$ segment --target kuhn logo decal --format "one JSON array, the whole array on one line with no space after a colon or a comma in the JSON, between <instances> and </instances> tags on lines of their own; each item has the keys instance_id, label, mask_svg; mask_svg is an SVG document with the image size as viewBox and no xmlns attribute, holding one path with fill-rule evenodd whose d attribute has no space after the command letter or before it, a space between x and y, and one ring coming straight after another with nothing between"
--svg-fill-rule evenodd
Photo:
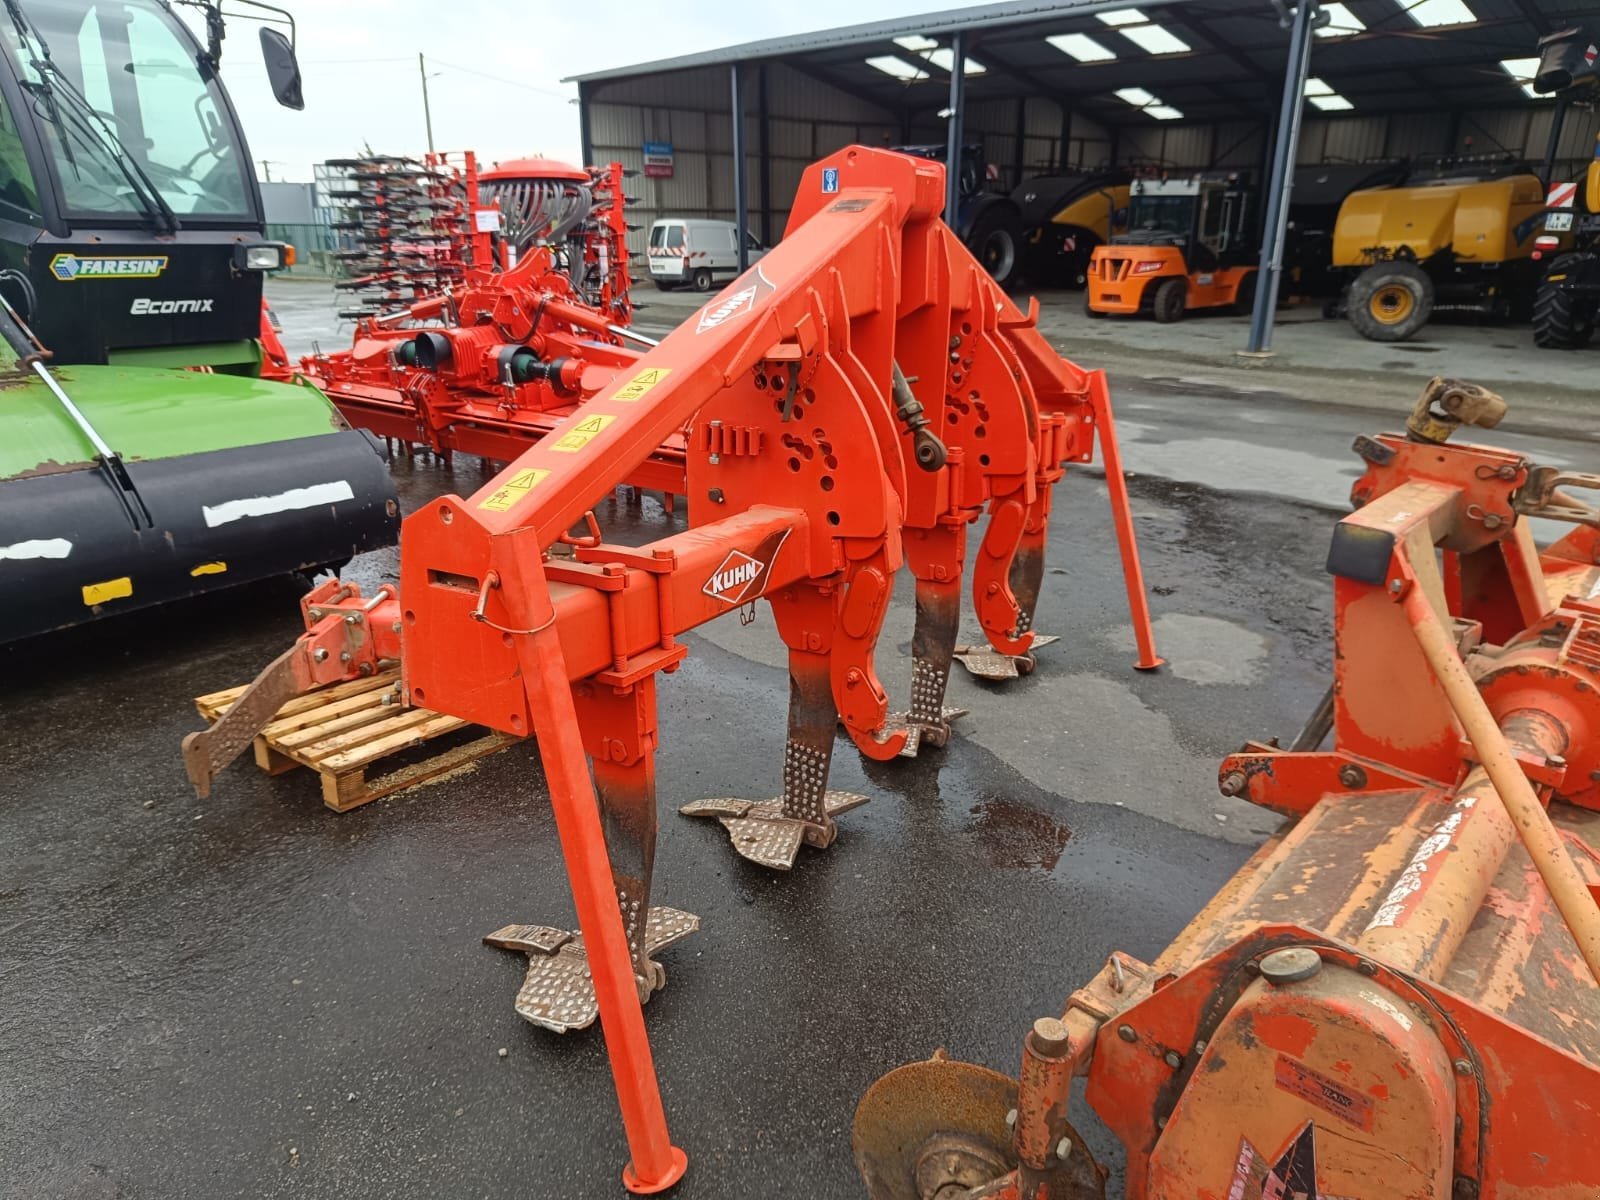
<instances>
[{"instance_id":1,"label":"kuhn logo decal","mask_svg":"<svg viewBox=\"0 0 1600 1200\"><path fill-rule=\"evenodd\" d=\"M131 315L163 315L201 313L209 313L213 311L213 299L153 300L145 297L133 300L130 310Z\"/></svg>"},{"instance_id":2,"label":"kuhn logo decal","mask_svg":"<svg viewBox=\"0 0 1600 1200\"><path fill-rule=\"evenodd\" d=\"M67 282L92 279L117 278L157 278L165 271L168 261L166 256L125 257L83 256L62 252L51 259L49 270L58 281Z\"/></svg>"},{"instance_id":3,"label":"kuhn logo decal","mask_svg":"<svg viewBox=\"0 0 1600 1200\"><path fill-rule=\"evenodd\" d=\"M703 586L702 590L707 596L731 606L739 605L748 599L753 600L764 592L773 565L789 531L785 530L766 538L751 554L738 550L730 551Z\"/></svg>"},{"instance_id":4,"label":"kuhn logo decal","mask_svg":"<svg viewBox=\"0 0 1600 1200\"><path fill-rule=\"evenodd\" d=\"M753 311L761 300L773 293L776 289L757 266L734 284L728 291L711 302L701 311L696 330L697 334L716 328L730 321Z\"/></svg>"}]
</instances>

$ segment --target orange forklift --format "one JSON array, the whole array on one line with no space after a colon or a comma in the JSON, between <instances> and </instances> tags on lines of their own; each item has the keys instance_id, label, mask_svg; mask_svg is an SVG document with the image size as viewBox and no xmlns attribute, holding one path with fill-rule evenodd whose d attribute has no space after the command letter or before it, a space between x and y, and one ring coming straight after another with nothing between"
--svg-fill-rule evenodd
<instances>
[{"instance_id":1,"label":"orange forklift","mask_svg":"<svg viewBox=\"0 0 1600 1200\"><path fill-rule=\"evenodd\" d=\"M1127 230L1095 249L1089 268L1086 308L1089 316L1148 314L1161 323L1177 322L1188 310L1226 307L1247 314L1254 302L1259 264L1259 248L1250 183L1242 174L1200 174L1184 178L1144 178L1132 182Z\"/></svg>"}]
</instances>

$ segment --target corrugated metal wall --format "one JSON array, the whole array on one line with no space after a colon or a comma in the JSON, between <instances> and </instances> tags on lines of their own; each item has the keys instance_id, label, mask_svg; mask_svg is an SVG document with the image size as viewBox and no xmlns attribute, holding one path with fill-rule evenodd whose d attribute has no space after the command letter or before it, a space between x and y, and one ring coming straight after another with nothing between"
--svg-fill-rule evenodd
<instances>
[{"instance_id":1,"label":"corrugated metal wall","mask_svg":"<svg viewBox=\"0 0 1600 1200\"><path fill-rule=\"evenodd\" d=\"M638 78L599 85L587 105L594 158L642 171L644 141L665 141L674 145L675 169L672 179L633 179L630 192L640 200L629 219L640 227L629 244L642 251L649 225L661 215L734 217L729 74L719 68ZM1059 165L1148 164L1179 168L1229 167L1259 172L1264 168L1268 121L1194 125L1154 122L1112 130L1079 113L1073 115L1066 155L1062 156L1062 110L1052 99L974 101L966 110L966 142L980 145L1003 187ZM782 63L766 64L770 196L761 195L758 71L745 70L747 178L752 231L779 237L805 166L847 144L939 143L945 139L944 123L927 113L912 122ZM1542 161L1553 110L1541 109L1369 116L1306 117L1298 160L1304 164L1438 154L1510 154ZM1572 110L1562 137L1559 174L1574 175L1592 157L1600 114Z\"/></svg>"},{"instance_id":2,"label":"corrugated metal wall","mask_svg":"<svg viewBox=\"0 0 1600 1200\"><path fill-rule=\"evenodd\" d=\"M640 202L630 212L630 223L640 227L630 238L630 247L642 251L650 224L662 215L734 218L730 77L726 70L710 69L605 84L588 106L593 157L600 162L618 161L641 174L630 182L630 193ZM744 90L748 199L753 233L769 229L773 240L781 235L803 168L832 151L849 144L890 145L901 142L900 118L784 65L775 63L766 65L770 197L762 196L759 160L759 81L756 69L745 71ZM642 176L644 141L671 142L674 148L674 175L668 179L648 179Z\"/></svg>"}]
</instances>

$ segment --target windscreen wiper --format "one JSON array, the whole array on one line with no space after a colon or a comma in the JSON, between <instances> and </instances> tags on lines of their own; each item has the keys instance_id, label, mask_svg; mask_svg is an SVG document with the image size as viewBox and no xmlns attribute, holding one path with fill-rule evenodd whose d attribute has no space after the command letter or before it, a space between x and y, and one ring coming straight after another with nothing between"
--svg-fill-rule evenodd
<instances>
[{"instance_id":1,"label":"windscreen wiper","mask_svg":"<svg viewBox=\"0 0 1600 1200\"><path fill-rule=\"evenodd\" d=\"M52 59L46 41L21 10L17 0L3 0L21 41L29 53L31 66L38 77L38 83L22 84L26 88L42 91L49 109L48 119L61 131L61 143L69 161L76 165L70 146L70 139L57 98L65 98L77 112L76 125L81 133L100 145L116 164L142 208L155 225L157 233L177 233L181 227L176 215L148 174L103 115L83 96Z\"/></svg>"},{"instance_id":2,"label":"windscreen wiper","mask_svg":"<svg viewBox=\"0 0 1600 1200\"><path fill-rule=\"evenodd\" d=\"M73 401L43 361L48 354L4 297L0 294L0 338L15 352L20 366L30 370L43 382L71 421L93 449L95 461L111 486L135 532L154 527L153 519L120 454L111 448L95 427Z\"/></svg>"}]
</instances>

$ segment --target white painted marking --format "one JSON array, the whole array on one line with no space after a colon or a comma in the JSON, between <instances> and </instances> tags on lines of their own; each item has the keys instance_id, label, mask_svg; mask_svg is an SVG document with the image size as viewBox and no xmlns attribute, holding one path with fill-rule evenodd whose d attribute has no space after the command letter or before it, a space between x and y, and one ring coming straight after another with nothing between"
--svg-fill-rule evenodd
<instances>
[{"instance_id":1,"label":"white painted marking","mask_svg":"<svg viewBox=\"0 0 1600 1200\"><path fill-rule=\"evenodd\" d=\"M242 519L272 515L281 512L308 508L354 498L354 491L346 480L340 480L291 490L274 495L252 497L224 502L214 506L201 506L206 526L213 528Z\"/></svg>"},{"instance_id":2,"label":"white painted marking","mask_svg":"<svg viewBox=\"0 0 1600 1200\"><path fill-rule=\"evenodd\" d=\"M65 559L70 555L74 545L68 540L60 538L31 540L0 546L0 560Z\"/></svg>"}]
</instances>

